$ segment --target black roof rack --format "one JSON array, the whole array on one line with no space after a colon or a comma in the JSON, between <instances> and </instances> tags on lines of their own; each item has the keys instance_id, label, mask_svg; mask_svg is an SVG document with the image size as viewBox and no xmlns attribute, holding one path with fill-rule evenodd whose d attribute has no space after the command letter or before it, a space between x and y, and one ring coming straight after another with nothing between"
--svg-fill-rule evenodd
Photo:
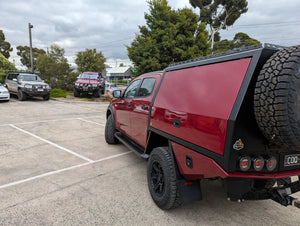
<instances>
[{"instance_id":1,"label":"black roof rack","mask_svg":"<svg viewBox=\"0 0 300 226\"><path fill-rule=\"evenodd\" d=\"M33 71L21 70L8 70L8 73L21 73L34 74L38 74L41 72L37 71Z\"/></svg>"},{"instance_id":2,"label":"black roof rack","mask_svg":"<svg viewBox=\"0 0 300 226\"><path fill-rule=\"evenodd\" d=\"M256 49L263 48L262 44L256 44L256 45L241 47L242 48L237 48L227 51L214 54L205 56L198 58L193 59L185 61L178 62L173 64L170 64L169 67L180 65L187 63L189 63L204 60L222 56L225 56L237 53L239 53L247 51ZM266 43L265 45L264 43L264 48L266 48L275 50L279 50L284 48L286 47L282 46Z\"/></svg>"}]
</instances>

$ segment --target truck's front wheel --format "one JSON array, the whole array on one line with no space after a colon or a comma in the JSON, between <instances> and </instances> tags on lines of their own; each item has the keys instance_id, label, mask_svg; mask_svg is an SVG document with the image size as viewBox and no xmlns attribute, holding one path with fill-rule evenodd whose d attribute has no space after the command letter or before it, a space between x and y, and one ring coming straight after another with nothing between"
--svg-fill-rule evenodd
<instances>
[{"instance_id":1,"label":"truck's front wheel","mask_svg":"<svg viewBox=\"0 0 300 226\"><path fill-rule=\"evenodd\" d=\"M50 93L49 93L45 95L44 94L43 99L46 101L50 99Z\"/></svg>"},{"instance_id":2,"label":"truck's front wheel","mask_svg":"<svg viewBox=\"0 0 300 226\"><path fill-rule=\"evenodd\" d=\"M177 207L180 205L179 199L179 195L176 176L176 169L174 160L169 152L167 147L158 147L153 150L148 161L147 173L148 185L151 196L155 203L162 209L169 209Z\"/></svg>"},{"instance_id":3,"label":"truck's front wheel","mask_svg":"<svg viewBox=\"0 0 300 226\"><path fill-rule=\"evenodd\" d=\"M27 97L26 93L24 93L20 88L18 91L18 100L23 101L27 99Z\"/></svg>"},{"instance_id":4,"label":"truck's front wheel","mask_svg":"<svg viewBox=\"0 0 300 226\"><path fill-rule=\"evenodd\" d=\"M79 97L80 95L80 94L75 88L74 90L74 97Z\"/></svg>"},{"instance_id":5,"label":"truck's front wheel","mask_svg":"<svg viewBox=\"0 0 300 226\"><path fill-rule=\"evenodd\" d=\"M105 139L108 144L117 144L118 142L118 140L114 135L117 131L115 127L115 123L114 119L112 115L109 115L106 122L105 131Z\"/></svg>"},{"instance_id":6,"label":"truck's front wheel","mask_svg":"<svg viewBox=\"0 0 300 226\"><path fill-rule=\"evenodd\" d=\"M101 90L98 90L93 93L96 98L100 98L101 96Z\"/></svg>"}]
</instances>

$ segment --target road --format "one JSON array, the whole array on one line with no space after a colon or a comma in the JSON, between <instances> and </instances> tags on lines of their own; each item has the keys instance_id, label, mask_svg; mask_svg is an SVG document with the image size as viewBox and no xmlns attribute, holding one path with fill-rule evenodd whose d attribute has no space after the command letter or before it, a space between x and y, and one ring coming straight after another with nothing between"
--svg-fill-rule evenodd
<instances>
[{"instance_id":1,"label":"road","mask_svg":"<svg viewBox=\"0 0 300 226\"><path fill-rule=\"evenodd\" d=\"M148 190L146 178L146 162L131 152L121 144L115 145L107 145L104 138L105 113L108 103L73 101L68 102L51 100L47 101L36 99L20 102L13 98L9 103L0 103L0 224L5 225L149 225L300 225L300 210L292 207L284 207L270 200L264 201L247 201L240 203L228 201L220 180L212 181L201 181L203 200L199 202L188 204L176 209L168 211L161 210L153 203ZM295 194L294 197L300 198L300 194Z\"/></svg>"}]
</instances>

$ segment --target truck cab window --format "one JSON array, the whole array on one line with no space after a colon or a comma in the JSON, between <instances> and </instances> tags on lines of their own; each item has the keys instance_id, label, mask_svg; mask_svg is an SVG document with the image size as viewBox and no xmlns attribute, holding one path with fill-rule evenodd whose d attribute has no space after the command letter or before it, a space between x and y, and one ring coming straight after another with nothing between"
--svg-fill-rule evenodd
<instances>
[{"instance_id":1,"label":"truck cab window","mask_svg":"<svg viewBox=\"0 0 300 226\"><path fill-rule=\"evenodd\" d=\"M126 90L124 96L124 98L131 98L135 97L137 91L140 84L141 80L137 80L133 82Z\"/></svg>"},{"instance_id":2,"label":"truck cab window","mask_svg":"<svg viewBox=\"0 0 300 226\"><path fill-rule=\"evenodd\" d=\"M144 97L148 96L152 93L156 80L155 78L148 78L144 79L141 86L139 90L139 92L137 96L140 97Z\"/></svg>"}]
</instances>

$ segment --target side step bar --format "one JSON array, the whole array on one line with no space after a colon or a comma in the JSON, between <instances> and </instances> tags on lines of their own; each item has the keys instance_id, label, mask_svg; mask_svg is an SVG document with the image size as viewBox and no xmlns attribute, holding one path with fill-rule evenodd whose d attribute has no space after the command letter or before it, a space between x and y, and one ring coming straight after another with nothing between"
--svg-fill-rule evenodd
<instances>
[{"instance_id":1,"label":"side step bar","mask_svg":"<svg viewBox=\"0 0 300 226\"><path fill-rule=\"evenodd\" d=\"M144 159L148 159L149 157L149 155L144 153L144 149L139 145L134 142L120 132L116 132L115 135L116 138L127 147L136 154Z\"/></svg>"}]
</instances>

